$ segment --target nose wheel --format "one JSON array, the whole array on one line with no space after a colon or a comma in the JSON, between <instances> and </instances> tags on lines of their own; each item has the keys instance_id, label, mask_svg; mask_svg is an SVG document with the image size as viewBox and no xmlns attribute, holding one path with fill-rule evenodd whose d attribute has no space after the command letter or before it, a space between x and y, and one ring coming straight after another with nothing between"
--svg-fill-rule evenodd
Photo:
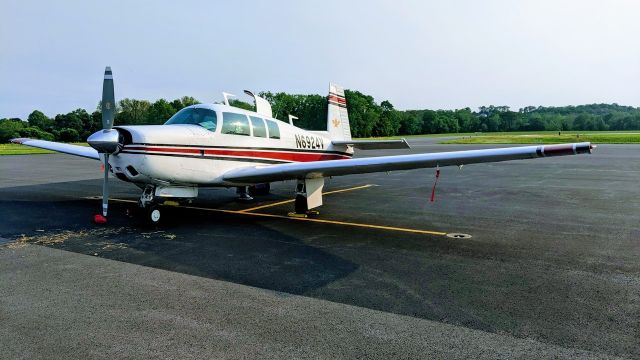
<instances>
[{"instance_id":1,"label":"nose wheel","mask_svg":"<svg viewBox=\"0 0 640 360\"><path fill-rule=\"evenodd\" d=\"M152 206L148 206L145 210L146 216L146 220L149 224L154 225L155 225L159 224L162 216L161 217L162 214L159 206L155 205L150 205Z\"/></svg>"},{"instance_id":2,"label":"nose wheel","mask_svg":"<svg viewBox=\"0 0 640 360\"><path fill-rule=\"evenodd\" d=\"M146 223L150 225L157 225L161 222L162 214L160 207L157 205L155 196L154 195L155 187L150 185L145 188L138 202L139 207Z\"/></svg>"}]
</instances>

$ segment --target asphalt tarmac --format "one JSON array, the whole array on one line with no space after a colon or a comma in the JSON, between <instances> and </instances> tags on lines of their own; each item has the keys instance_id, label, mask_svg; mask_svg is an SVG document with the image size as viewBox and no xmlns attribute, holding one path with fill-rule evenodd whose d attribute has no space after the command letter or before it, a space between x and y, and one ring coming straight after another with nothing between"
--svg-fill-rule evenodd
<instances>
[{"instance_id":1,"label":"asphalt tarmac","mask_svg":"<svg viewBox=\"0 0 640 360\"><path fill-rule=\"evenodd\" d=\"M294 182L272 183L272 194L249 203L236 203L233 189L205 189L191 206L165 209L162 228L148 228L125 213L139 195L138 187L112 179L111 213L107 227L91 224L92 215L99 210L101 185L99 162L63 155L0 156L0 348L0 358L106 358L327 357L405 358L640 357L640 201L638 145L601 145L589 155L442 168L434 203L429 201L434 180L434 169L339 177L328 180L324 191L345 190L326 195L318 222L286 218L293 204L276 204L292 198ZM478 146L436 145L432 140L411 140L411 151L362 151L366 156L482 148ZM448 237L453 233L469 234L471 238Z\"/></svg>"}]
</instances>

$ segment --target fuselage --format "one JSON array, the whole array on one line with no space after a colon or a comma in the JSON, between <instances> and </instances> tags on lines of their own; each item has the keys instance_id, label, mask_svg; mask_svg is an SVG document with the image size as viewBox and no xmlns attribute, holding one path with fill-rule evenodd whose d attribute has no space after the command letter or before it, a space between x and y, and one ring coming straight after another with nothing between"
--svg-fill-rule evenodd
<instances>
[{"instance_id":1,"label":"fuselage","mask_svg":"<svg viewBox=\"0 0 640 360\"><path fill-rule=\"evenodd\" d=\"M221 104L198 104L181 110L163 125L125 126L114 127L121 133L121 149L109 158L112 172L120 179L140 184L171 185L230 186L250 185L230 183L223 180L223 174L232 169L249 166L265 166L282 163L348 159L353 156L353 148L345 146L334 146L326 131L308 131L287 123L253 112Z\"/></svg>"}]
</instances>

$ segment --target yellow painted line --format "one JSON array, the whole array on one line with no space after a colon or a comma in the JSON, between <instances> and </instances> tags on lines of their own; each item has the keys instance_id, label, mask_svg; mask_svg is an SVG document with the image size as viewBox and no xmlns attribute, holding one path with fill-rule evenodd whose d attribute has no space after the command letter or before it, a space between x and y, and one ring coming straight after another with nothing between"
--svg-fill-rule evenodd
<instances>
[{"instance_id":1,"label":"yellow painted line","mask_svg":"<svg viewBox=\"0 0 640 360\"><path fill-rule=\"evenodd\" d=\"M238 212L250 212L256 210L267 208L289 203L293 203L295 200L293 199L272 203L267 204L251 208L241 210ZM331 191L323 193L323 195L327 195L344 192L352 191L367 188L374 186L373 184L368 184L366 185Z\"/></svg>"},{"instance_id":2,"label":"yellow painted line","mask_svg":"<svg viewBox=\"0 0 640 360\"><path fill-rule=\"evenodd\" d=\"M207 208L188 206L178 206L181 208L214 212L232 214L283 219L295 221L303 221L348 226L384 230L411 233L433 235L440 236L444 236L448 233L443 232L417 229L368 224L332 220L308 218L299 218L280 215L250 212L229 210ZM115 199L113 197L110 201L132 203L136 203L138 202L133 200ZM96 199L96 197L88 197L88 199Z\"/></svg>"},{"instance_id":3,"label":"yellow painted line","mask_svg":"<svg viewBox=\"0 0 640 360\"><path fill-rule=\"evenodd\" d=\"M252 215L259 216L276 218L292 220L313 222L348 226L377 229L392 231L396 231L403 232L423 234L445 236L446 234L445 232L441 232L426 230L407 228L395 227L379 225L368 224L348 222L331 220L322 219L306 218L301 218L278 215L259 213L247 213L237 212L240 214Z\"/></svg>"},{"instance_id":4,"label":"yellow painted line","mask_svg":"<svg viewBox=\"0 0 640 360\"><path fill-rule=\"evenodd\" d=\"M290 200L281 201L264 205L259 206L251 208L245 209L238 211L239 212L248 212L260 209L277 206L280 205L294 202L295 201L294 199L290 199Z\"/></svg>"}]
</instances>

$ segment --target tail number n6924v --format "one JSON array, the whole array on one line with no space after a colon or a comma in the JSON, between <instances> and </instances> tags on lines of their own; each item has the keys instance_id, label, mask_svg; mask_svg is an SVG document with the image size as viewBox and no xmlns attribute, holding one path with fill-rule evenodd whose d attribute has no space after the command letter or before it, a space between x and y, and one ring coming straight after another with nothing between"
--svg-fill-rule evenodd
<instances>
[{"instance_id":1,"label":"tail number n6924v","mask_svg":"<svg viewBox=\"0 0 640 360\"><path fill-rule=\"evenodd\" d=\"M304 135L295 135L296 147L306 149L320 149L324 148L324 143L322 138L320 137Z\"/></svg>"}]
</instances>

